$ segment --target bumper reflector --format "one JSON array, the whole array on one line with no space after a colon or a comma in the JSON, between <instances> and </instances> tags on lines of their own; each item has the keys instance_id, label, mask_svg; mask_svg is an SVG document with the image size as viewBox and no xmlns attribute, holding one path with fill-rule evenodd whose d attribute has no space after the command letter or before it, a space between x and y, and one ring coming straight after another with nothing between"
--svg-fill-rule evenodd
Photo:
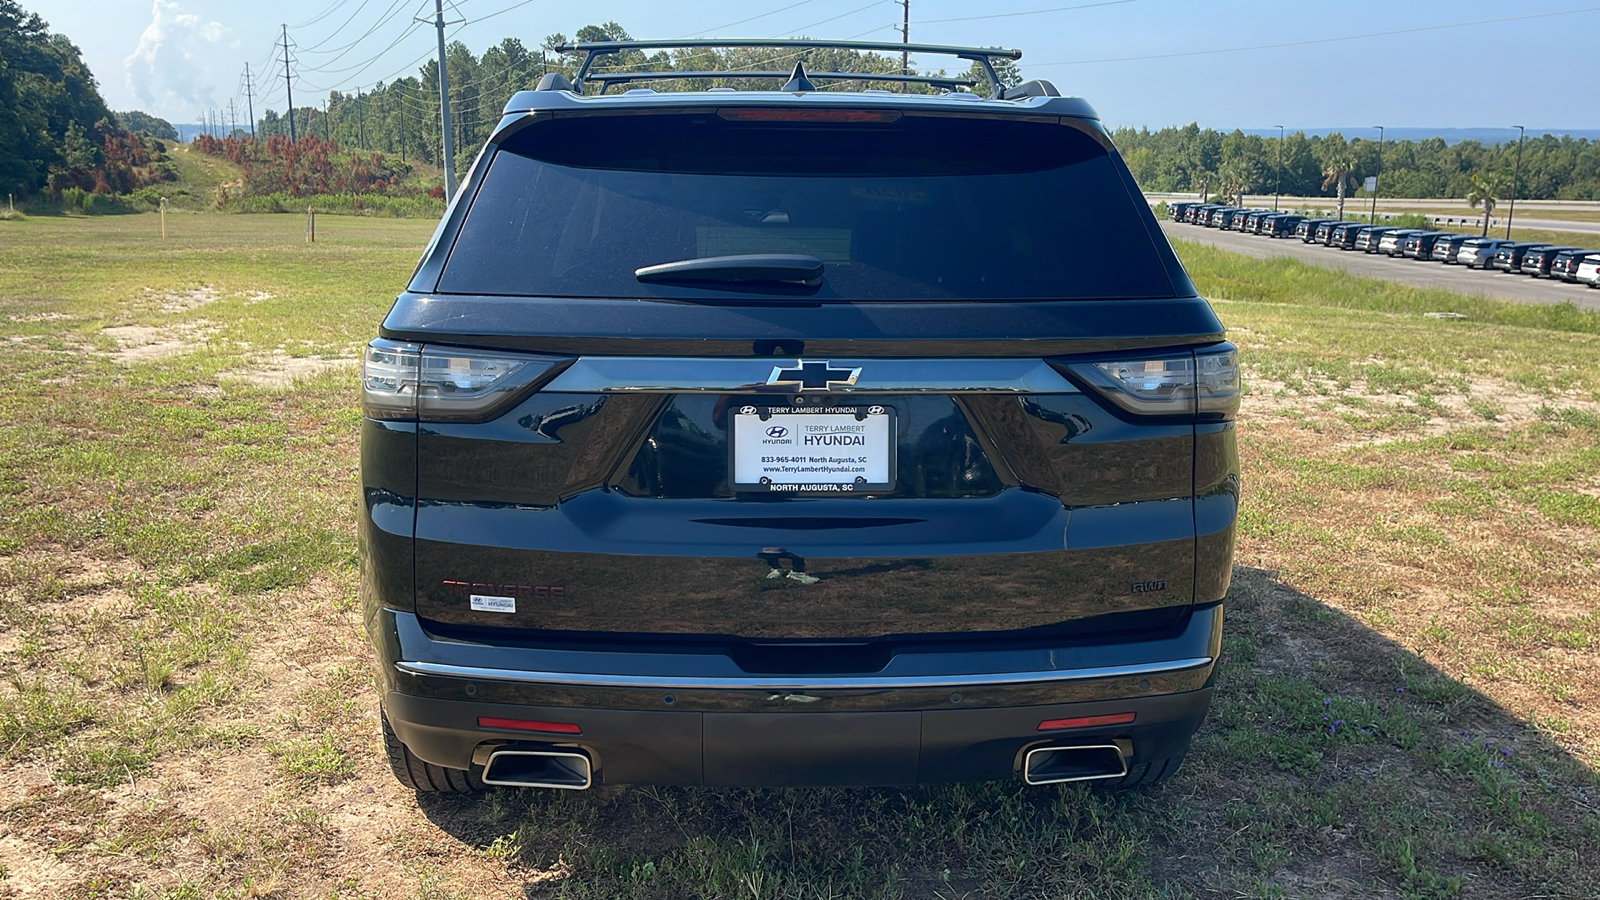
<instances>
[{"instance_id":1,"label":"bumper reflector","mask_svg":"<svg viewBox=\"0 0 1600 900\"><path fill-rule=\"evenodd\" d=\"M1114 714L1047 720L1041 722L1038 727L1038 731L1050 731L1090 727L1129 724L1134 722L1136 715L1133 711Z\"/></svg>"},{"instance_id":2,"label":"bumper reflector","mask_svg":"<svg viewBox=\"0 0 1600 900\"><path fill-rule=\"evenodd\" d=\"M492 717L478 717L478 727L561 734L581 734L581 728L575 724L512 719Z\"/></svg>"}]
</instances>

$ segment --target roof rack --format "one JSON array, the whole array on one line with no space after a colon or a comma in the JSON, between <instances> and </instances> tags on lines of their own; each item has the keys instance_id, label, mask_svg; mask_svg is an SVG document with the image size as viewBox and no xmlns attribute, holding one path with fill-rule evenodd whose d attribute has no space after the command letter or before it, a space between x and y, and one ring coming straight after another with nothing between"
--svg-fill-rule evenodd
<instances>
[{"instance_id":1,"label":"roof rack","mask_svg":"<svg viewBox=\"0 0 1600 900\"><path fill-rule=\"evenodd\" d=\"M551 48L560 53L581 52L587 54L574 79L575 92L582 94L585 80L601 82L602 89L622 79L603 76L623 73L604 73L591 76L590 71L596 58L628 50L754 47L806 49L830 48L892 53L911 53L945 55L978 63L988 83L990 98L1000 98L1005 89L992 63L995 58L1017 60L1023 53L1016 49L982 48L945 45L799 39L684 39L680 40L640 40L562 43ZM871 73L830 73L834 77L856 80L903 81L938 84L963 81L940 77L939 81L920 81L930 76L887 76ZM769 77L764 73L747 73L731 71L723 73L632 73L636 76L667 78L692 77Z\"/></svg>"},{"instance_id":2,"label":"roof rack","mask_svg":"<svg viewBox=\"0 0 1600 900\"><path fill-rule=\"evenodd\" d=\"M793 71L675 71L611 72L591 74L586 79L600 85L599 93L604 94L611 85L630 82L681 79L733 79L738 78L788 80L793 77ZM911 75L850 72L804 72L809 79L832 80L874 81L900 83L918 83L951 88L975 86L977 82L969 78L949 76Z\"/></svg>"}]
</instances>

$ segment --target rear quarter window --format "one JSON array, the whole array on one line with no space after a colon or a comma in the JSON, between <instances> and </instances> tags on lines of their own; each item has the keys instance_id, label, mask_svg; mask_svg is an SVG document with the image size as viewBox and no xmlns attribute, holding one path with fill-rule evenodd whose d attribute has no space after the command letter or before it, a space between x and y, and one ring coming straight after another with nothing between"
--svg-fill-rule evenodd
<instances>
[{"instance_id":1,"label":"rear quarter window","mask_svg":"<svg viewBox=\"0 0 1600 900\"><path fill-rule=\"evenodd\" d=\"M1164 298L1177 296L1145 221L1151 215L1107 147L1084 129L1056 122L906 115L889 123L735 122L708 111L689 115L577 116L535 123L508 138L496 151L448 258L438 286L445 293L614 298L715 299L757 292L638 282L633 273L640 267L703 257L759 253L806 254L825 262L824 282L811 296L820 300L1059 299Z\"/></svg>"}]
</instances>

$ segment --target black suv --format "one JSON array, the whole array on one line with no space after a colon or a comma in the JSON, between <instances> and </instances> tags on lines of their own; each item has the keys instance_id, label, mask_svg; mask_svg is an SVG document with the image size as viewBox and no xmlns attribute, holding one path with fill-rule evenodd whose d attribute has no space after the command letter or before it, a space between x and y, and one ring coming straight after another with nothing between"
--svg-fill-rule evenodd
<instances>
[{"instance_id":1,"label":"black suv","mask_svg":"<svg viewBox=\"0 0 1600 900\"><path fill-rule=\"evenodd\" d=\"M1527 249L1524 253L1520 262L1520 270L1522 274L1532 275L1533 277L1552 276L1552 265L1558 257L1563 254L1579 250L1579 248L1564 246L1544 246Z\"/></svg>"},{"instance_id":2,"label":"black suv","mask_svg":"<svg viewBox=\"0 0 1600 900\"><path fill-rule=\"evenodd\" d=\"M589 62L624 48L656 49L685 43L629 41L560 47L589 57L573 82L554 74L513 97L364 357L361 453L363 603L381 678L384 735L395 776L416 791L468 792L484 784L579 789L596 784L851 785L1018 778L1034 784L1093 779L1124 786L1158 782L1176 770L1210 703L1239 499L1237 353L1182 268L1091 106L1040 81L978 95L820 91L798 66L779 91L584 91ZM988 63L1007 51L910 46ZM903 45L854 43L851 47L897 54ZM1070 265L1064 246L1097 265Z\"/></svg>"},{"instance_id":3,"label":"black suv","mask_svg":"<svg viewBox=\"0 0 1600 900\"><path fill-rule=\"evenodd\" d=\"M1528 251L1540 249L1551 245L1534 242L1513 242L1502 245L1495 250L1492 264L1494 268L1507 272L1520 273L1522 259Z\"/></svg>"},{"instance_id":4,"label":"black suv","mask_svg":"<svg viewBox=\"0 0 1600 900\"><path fill-rule=\"evenodd\" d=\"M1292 236L1298 225L1304 220L1301 216L1289 214L1280 214L1266 218L1261 232L1273 238Z\"/></svg>"},{"instance_id":5,"label":"black suv","mask_svg":"<svg viewBox=\"0 0 1600 900\"><path fill-rule=\"evenodd\" d=\"M1548 274L1551 278L1573 283L1578 283L1578 268L1582 260L1598 252L1592 249L1572 249L1556 254L1551 261L1548 267Z\"/></svg>"}]
</instances>

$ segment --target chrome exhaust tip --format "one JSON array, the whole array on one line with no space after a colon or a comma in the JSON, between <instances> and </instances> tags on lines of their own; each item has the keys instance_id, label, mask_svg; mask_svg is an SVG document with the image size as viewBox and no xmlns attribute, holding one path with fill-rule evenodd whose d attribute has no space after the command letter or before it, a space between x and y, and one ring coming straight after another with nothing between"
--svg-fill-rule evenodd
<instances>
[{"instance_id":1,"label":"chrome exhaust tip","mask_svg":"<svg viewBox=\"0 0 1600 900\"><path fill-rule=\"evenodd\" d=\"M1120 778L1128 774L1127 764L1121 749L1115 744L1108 743L1097 745L1063 746L1043 746L1029 750L1024 758L1023 774L1026 784L1039 785L1068 782Z\"/></svg>"},{"instance_id":2,"label":"chrome exhaust tip","mask_svg":"<svg viewBox=\"0 0 1600 900\"><path fill-rule=\"evenodd\" d=\"M591 762L587 756L580 752L548 750L498 750L491 753L484 767L482 781L488 785L547 788L570 790L586 790L592 786Z\"/></svg>"}]
</instances>

